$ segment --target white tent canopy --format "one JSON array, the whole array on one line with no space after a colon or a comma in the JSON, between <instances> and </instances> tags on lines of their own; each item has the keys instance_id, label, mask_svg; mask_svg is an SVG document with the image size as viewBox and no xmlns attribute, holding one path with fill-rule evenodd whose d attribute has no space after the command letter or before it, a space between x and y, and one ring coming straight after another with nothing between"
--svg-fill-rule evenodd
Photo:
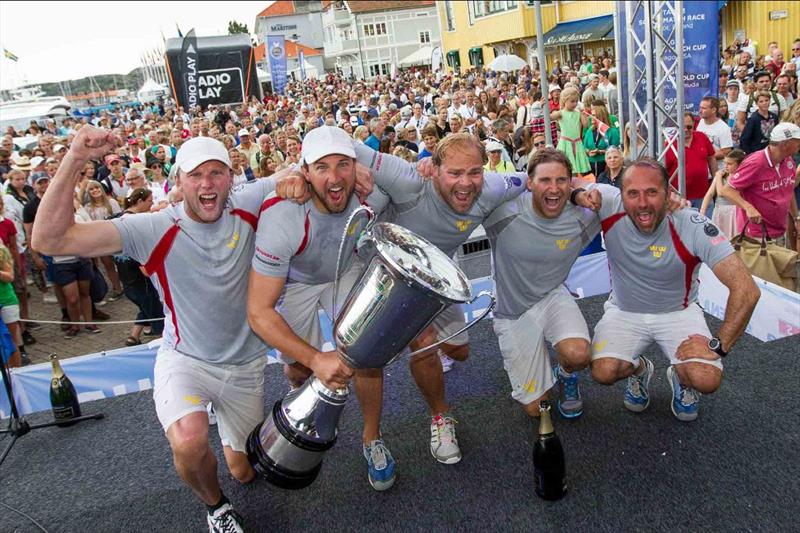
<instances>
[{"instance_id":1,"label":"white tent canopy","mask_svg":"<svg viewBox=\"0 0 800 533\"><path fill-rule=\"evenodd\" d=\"M317 68L306 60L305 59L304 64L305 74L307 79L317 78L319 75ZM301 75L299 64L299 65L290 72L294 73L297 79L300 79Z\"/></svg>"},{"instance_id":2,"label":"white tent canopy","mask_svg":"<svg viewBox=\"0 0 800 533\"><path fill-rule=\"evenodd\" d=\"M149 102L155 100L160 96L165 94L168 92L166 88L160 85L152 79L147 79L137 93L138 100L142 102Z\"/></svg>"},{"instance_id":3,"label":"white tent canopy","mask_svg":"<svg viewBox=\"0 0 800 533\"><path fill-rule=\"evenodd\" d=\"M496 57L493 61L488 64L486 68L495 71L514 71L519 70L527 66L527 62L523 59L515 55L504 54Z\"/></svg>"},{"instance_id":4,"label":"white tent canopy","mask_svg":"<svg viewBox=\"0 0 800 533\"><path fill-rule=\"evenodd\" d=\"M433 50L431 46L424 46L399 61L398 66L402 68L418 65L429 65L432 61L432 54Z\"/></svg>"},{"instance_id":5,"label":"white tent canopy","mask_svg":"<svg viewBox=\"0 0 800 533\"><path fill-rule=\"evenodd\" d=\"M258 81L262 83L271 81L271 77L270 73L260 68L257 68L257 73Z\"/></svg>"}]
</instances>

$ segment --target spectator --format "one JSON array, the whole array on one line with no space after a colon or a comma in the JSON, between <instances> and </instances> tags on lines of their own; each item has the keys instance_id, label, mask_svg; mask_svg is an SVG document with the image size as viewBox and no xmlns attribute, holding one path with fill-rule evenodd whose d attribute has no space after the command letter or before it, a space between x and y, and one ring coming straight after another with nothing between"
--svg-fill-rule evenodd
<instances>
[{"instance_id":1,"label":"spectator","mask_svg":"<svg viewBox=\"0 0 800 533\"><path fill-rule=\"evenodd\" d=\"M597 183L613 185L621 189L621 176L624 170L624 160L622 152L617 146L611 145L605 150L605 169L596 178Z\"/></svg>"},{"instance_id":2,"label":"spectator","mask_svg":"<svg viewBox=\"0 0 800 533\"><path fill-rule=\"evenodd\" d=\"M439 142L438 129L435 123L430 123L422 129L423 147L418 156L419 160L432 156L432 155L437 143Z\"/></svg>"},{"instance_id":3,"label":"spectator","mask_svg":"<svg viewBox=\"0 0 800 533\"><path fill-rule=\"evenodd\" d=\"M759 71L754 77L756 88L758 92L767 92L770 97L768 109L772 113L778 116L789 107L782 96L778 95L776 91L770 90L772 80L769 73L765 71ZM756 98L756 92L751 92L745 101L740 101L740 105L737 109L737 124L742 131L744 131L745 123L748 117L757 112L758 108Z\"/></svg>"},{"instance_id":4,"label":"spectator","mask_svg":"<svg viewBox=\"0 0 800 533\"><path fill-rule=\"evenodd\" d=\"M769 92L765 91L759 91L754 96L757 106L757 111L749 116L746 122L740 137L740 147L748 154L764 149L769 142L770 131L777 125L779 120L777 115L773 112L769 111L770 107L771 96Z\"/></svg>"},{"instance_id":5,"label":"spectator","mask_svg":"<svg viewBox=\"0 0 800 533\"><path fill-rule=\"evenodd\" d=\"M619 128L615 125L615 122L609 114L604 103L600 100L594 100L591 107L592 119L588 127L585 131L583 139L583 144L589 158L590 170L592 174L596 177L602 173L605 169L605 151L610 146L620 146L621 142Z\"/></svg>"},{"instance_id":6,"label":"spectator","mask_svg":"<svg viewBox=\"0 0 800 533\"><path fill-rule=\"evenodd\" d=\"M583 174L590 171L590 167L588 157L584 147L582 133L588 125L588 118L577 110L578 100L578 89L568 88L561 93L560 110L551 113L551 120L557 120L559 124L561 135L558 142L557 149L565 153L571 162L573 174Z\"/></svg>"},{"instance_id":7,"label":"spectator","mask_svg":"<svg viewBox=\"0 0 800 533\"><path fill-rule=\"evenodd\" d=\"M759 239L763 234L761 224L763 220L767 231L766 238L781 241L786 232L790 214L797 231L800 222L793 193L795 185L796 169L791 157L799 152L800 144L800 126L791 123L783 122L772 129L767 147L748 156L722 189L722 195L737 206L736 227L744 227L746 221L750 221L745 231L748 236Z\"/></svg>"},{"instance_id":8,"label":"spectator","mask_svg":"<svg viewBox=\"0 0 800 533\"><path fill-rule=\"evenodd\" d=\"M713 213L711 217L712 221L727 237L731 238L739 233L736 223L736 206L723 196L722 192L730 176L734 174L746 156L745 152L739 149L734 149L724 157L724 169L718 170L707 192L700 209L701 214L706 215L709 207L713 201L714 206Z\"/></svg>"},{"instance_id":9,"label":"spectator","mask_svg":"<svg viewBox=\"0 0 800 533\"><path fill-rule=\"evenodd\" d=\"M684 149L685 175L686 190L685 196L695 208L700 208L709 186L709 181L717 171L714 147L706 135L695 130L695 122L694 117L691 113L685 112L684 117L685 142ZM677 158L674 147L677 142L677 134L671 142L672 146L667 151L665 159L668 175L672 177L672 186L678 189L677 164Z\"/></svg>"},{"instance_id":10,"label":"spectator","mask_svg":"<svg viewBox=\"0 0 800 533\"><path fill-rule=\"evenodd\" d=\"M588 85L584 91L581 101L585 110L590 107L594 100L599 100L604 101L603 91L599 87L600 80L598 74L590 74L588 77Z\"/></svg>"},{"instance_id":11,"label":"spectator","mask_svg":"<svg viewBox=\"0 0 800 533\"><path fill-rule=\"evenodd\" d=\"M14 342L19 347L22 342L19 323L20 316L19 309L19 304L13 287L15 263L7 247L0 242L0 314L9 331ZM14 351L7 360L8 367L13 368L26 364L30 364L30 360L22 357L19 349L14 345ZM4 352L8 349L4 342Z\"/></svg>"},{"instance_id":12,"label":"spectator","mask_svg":"<svg viewBox=\"0 0 800 533\"><path fill-rule=\"evenodd\" d=\"M121 207L115 199L107 197L100 183L92 180L87 182L84 188L78 198L86 198L83 205L91 220L107 220L117 215L121 212ZM113 288L106 299L111 302L115 301L121 297L123 293L121 283L114 264L112 256L104 256L99 258L104 267L109 280Z\"/></svg>"},{"instance_id":13,"label":"spectator","mask_svg":"<svg viewBox=\"0 0 800 533\"><path fill-rule=\"evenodd\" d=\"M502 160L502 155L504 148L502 144L496 141L489 140L486 144L486 151L488 155L488 162L485 164L484 169L489 172L498 173L512 173L516 171L515 167L510 162Z\"/></svg>"},{"instance_id":14,"label":"spectator","mask_svg":"<svg viewBox=\"0 0 800 533\"><path fill-rule=\"evenodd\" d=\"M781 96L785 100L787 105L787 109L794 103L795 99L790 90L791 85L791 81L790 76L784 74L780 74L775 79L775 90L777 95Z\"/></svg>"},{"instance_id":15,"label":"spectator","mask_svg":"<svg viewBox=\"0 0 800 533\"><path fill-rule=\"evenodd\" d=\"M370 120L369 125L370 136L363 142L368 146L374 150L379 152L380 146L380 140L386 127L386 126L382 119L376 117Z\"/></svg>"},{"instance_id":16,"label":"spectator","mask_svg":"<svg viewBox=\"0 0 800 533\"><path fill-rule=\"evenodd\" d=\"M721 120L718 115L719 107L719 101L716 97L710 96L706 96L700 101L699 110L700 120L697 125L697 131L705 134L711 142L715 150L715 158L717 161L717 170L721 170L724 166L723 158L731 151L733 145L733 141L730 128L725 121Z\"/></svg>"}]
</instances>

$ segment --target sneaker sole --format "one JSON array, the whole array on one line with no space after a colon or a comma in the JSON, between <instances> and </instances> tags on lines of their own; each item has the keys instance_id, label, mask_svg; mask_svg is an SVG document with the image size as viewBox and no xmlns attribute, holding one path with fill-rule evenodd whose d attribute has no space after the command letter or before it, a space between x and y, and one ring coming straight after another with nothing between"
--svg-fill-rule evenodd
<instances>
[{"instance_id":1,"label":"sneaker sole","mask_svg":"<svg viewBox=\"0 0 800 533\"><path fill-rule=\"evenodd\" d=\"M560 399L557 403L557 408L559 413L563 418L570 419L574 419L582 416L583 412L582 407L579 411L571 412L567 412L562 409Z\"/></svg>"},{"instance_id":2,"label":"sneaker sole","mask_svg":"<svg viewBox=\"0 0 800 533\"><path fill-rule=\"evenodd\" d=\"M431 450L432 456L440 463L449 465L459 463L462 457L461 455L460 455L444 459L440 458Z\"/></svg>"},{"instance_id":3,"label":"sneaker sole","mask_svg":"<svg viewBox=\"0 0 800 533\"><path fill-rule=\"evenodd\" d=\"M695 421L698 417L698 413L691 414L681 413L676 412L675 407L675 399L674 380L672 375L674 371L670 365L667 370L667 376L670 384L672 395L670 403L670 408L675 418L682 422L690 422Z\"/></svg>"},{"instance_id":4,"label":"sneaker sole","mask_svg":"<svg viewBox=\"0 0 800 533\"><path fill-rule=\"evenodd\" d=\"M644 411L648 408L650 403L649 390L648 391L648 397L644 405L628 403L624 398L623 403L626 409L632 412L636 413L640 413ZM645 372L649 374L648 385L648 389L653 376L654 372Z\"/></svg>"},{"instance_id":5,"label":"sneaker sole","mask_svg":"<svg viewBox=\"0 0 800 533\"><path fill-rule=\"evenodd\" d=\"M384 491L392 487L396 479L396 475L386 481L375 481L368 475L368 479L369 483L374 490L379 491Z\"/></svg>"}]
</instances>

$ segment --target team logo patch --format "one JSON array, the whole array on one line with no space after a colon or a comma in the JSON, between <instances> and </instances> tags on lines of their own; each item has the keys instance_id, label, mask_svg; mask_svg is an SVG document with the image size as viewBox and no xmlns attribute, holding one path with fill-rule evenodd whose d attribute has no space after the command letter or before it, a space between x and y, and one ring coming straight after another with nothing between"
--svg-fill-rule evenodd
<instances>
[{"instance_id":1,"label":"team logo patch","mask_svg":"<svg viewBox=\"0 0 800 533\"><path fill-rule=\"evenodd\" d=\"M234 232L230 242L226 245L229 249L234 249L239 241L240 237L238 232Z\"/></svg>"},{"instance_id":2,"label":"team logo patch","mask_svg":"<svg viewBox=\"0 0 800 533\"><path fill-rule=\"evenodd\" d=\"M699 224L704 224L709 221L708 220L704 215L697 213L692 215L691 215L690 219L692 223Z\"/></svg>"},{"instance_id":3,"label":"team logo patch","mask_svg":"<svg viewBox=\"0 0 800 533\"><path fill-rule=\"evenodd\" d=\"M521 179L516 176L512 175L503 176L506 183L507 188L514 187L519 187L522 183Z\"/></svg>"},{"instance_id":4,"label":"team logo patch","mask_svg":"<svg viewBox=\"0 0 800 533\"><path fill-rule=\"evenodd\" d=\"M537 387L537 383L535 378L533 378L522 386L523 390L524 390L529 393L533 393L535 392Z\"/></svg>"},{"instance_id":5,"label":"team logo patch","mask_svg":"<svg viewBox=\"0 0 800 533\"><path fill-rule=\"evenodd\" d=\"M555 241L555 242L557 246L561 251L565 250L571 241L570 239L559 239Z\"/></svg>"},{"instance_id":6,"label":"team logo patch","mask_svg":"<svg viewBox=\"0 0 800 533\"><path fill-rule=\"evenodd\" d=\"M720 234L719 233L719 229L715 226L714 225L709 223L704 226L704 233L710 237L715 237Z\"/></svg>"},{"instance_id":7,"label":"team logo patch","mask_svg":"<svg viewBox=\"0 0 800 533\"><path fill-rule=\"evenodd\" d=\"M663 246L651 245L649 248L653 256L653 257L658 258L662 257L663 253L667 250L667 246Z\"/></svg>"},{"instance_id":8,"label":"team logo patch","mask_svg":"<svg viewBox=\"0 0 800 533\"><path fill-rule=\"evenodd\" d=\"M607 340L603 340L599 341L594 341L593 346L595 352L602 352L602 351L606 346L608 342Z\"/></svg>"},{"instance_id":9,"label":"team logo patch","mask_svg":"<svg viewBox=\"0 0 800 533\"><path fill-rule=\"evenodd\" d=\"M457 228L462 232L464 232L472 225L472 221L468 220L456 220L455 224L456 224Z\"/></svg>"}]
</instances>

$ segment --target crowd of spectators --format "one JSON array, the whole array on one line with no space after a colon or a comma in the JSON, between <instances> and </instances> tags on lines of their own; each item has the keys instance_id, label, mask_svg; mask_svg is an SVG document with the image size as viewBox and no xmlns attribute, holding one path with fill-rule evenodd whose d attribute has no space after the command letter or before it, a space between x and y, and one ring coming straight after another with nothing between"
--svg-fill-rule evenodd
<instances>
[{"instance_id":1,"label":"crowd of spectators","mask_svg":"<svg viewBox=\"0 0 800 533\"><path fill-rule=\"evenodd\" d=\"M29 276L48 301L59 301L65 322L92 322L104 317L91 290L98 272L104 272L109 286L105 299L114 299L128 293L125 277L136 286L128 297L140 303L140 320L125 343L136 344L155 312L146 297L151 291L122 258L104 257L93 262L80 258L47 258L29 248L30 232L38 204L76 132L84 123L107 128L118 135L120 146L115 153L86 165L75 193L76 220L97 220L149 210L157 210L181 199L172 168L177 151L188 138L206 136L220 140L230 152L236 184L255 180L297 163L305 133L320 125L335 125L371 148L415 161L430 157L436 144L447 135L467 131L485 144L489 157L487 171L525 171L532 154L545 145L545 107L550 112L552 143L568 156L575 174L591 181L616 184L629 157L629 127L622 131L618 120L617 74L613 57L584 58L570 67L556 62L547 74L549 91L542 94L539 71L526 68L512 74L472 69L455 76L413 69L389 79L355 80L328 73L324 78L289 82L284 95L272 95L237 106L210 106L206 109L184 109L171 101L118 108L92 116L34 123L22 132L9 128L0 142L0 163L4 192L4 216L11 221L15 232L5 232L2 241L14 258L21 319L28 319L25 285ZM729 233L740 231L730 209L713 209L732 204L721 197L728 179L747 155L765 150L774 127L782 121L800 125L800 103L797 99L797 68L800 64L800 42L796 40L789 61L773 42L766 56L756 56L752 43L737 43L723 50L720 72L720 94L702 99L699 115L685 114L687 197ZM65 326L65 336L100 330L94 325L82 327ZM37 141L32 149L19 149L14 139L32 135ZM670 173L676 169L677 158L669 152L665 162ZM30 344L29 326L19 328Z\"/></svg>"}]
</instances>

